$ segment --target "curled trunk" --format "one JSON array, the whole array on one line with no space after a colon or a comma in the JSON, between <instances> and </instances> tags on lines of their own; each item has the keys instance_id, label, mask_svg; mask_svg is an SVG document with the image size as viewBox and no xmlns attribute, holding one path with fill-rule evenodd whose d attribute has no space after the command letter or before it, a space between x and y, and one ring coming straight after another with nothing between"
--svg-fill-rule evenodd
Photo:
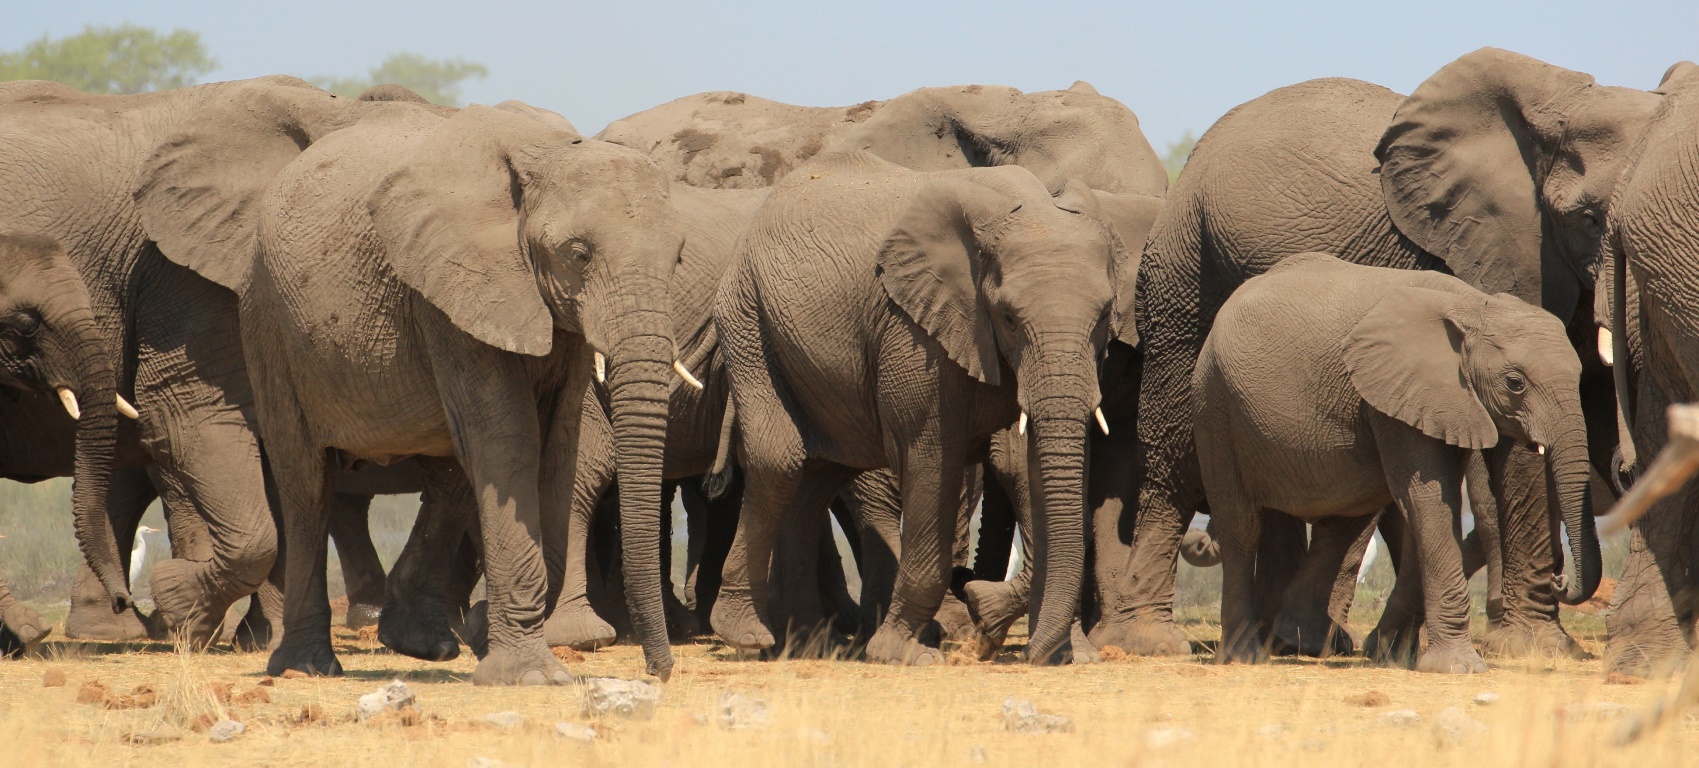
<instances>
[{"instance_id":1,"label":"curled trunk","mask_svg":"<svg viewBox=\"0 0 1699 768\"><path fill-rule=\"evenodd\" d=\"M1566 530L1571 554L1571 563L1564 575L1559 598L1564 604L1575 605L1591 599L1602 577L1602 561L1591 502L1589 469L1590 465L1582 416L1577 414L1547 449L1548 477L1552 485L1547 495L1556 501L1556 512L1560 514Z\"/></svg>"},{"instance_id":2,"label":"curled trunk","mask_svg":"<svg viewBox=\"0 0 1699 768\"><path fill-rule=\"evenodd\" d=\"M611 351L609 377L617 481L619 496L624 580L633 623L644 651L647 671L666 681L673 667L664 614L660 560L662 510L661 485L673 356L673 342L662 323L648 332L621 336ZM640 313L665 321L662 313Z\"/></svg>"}]
</instances>

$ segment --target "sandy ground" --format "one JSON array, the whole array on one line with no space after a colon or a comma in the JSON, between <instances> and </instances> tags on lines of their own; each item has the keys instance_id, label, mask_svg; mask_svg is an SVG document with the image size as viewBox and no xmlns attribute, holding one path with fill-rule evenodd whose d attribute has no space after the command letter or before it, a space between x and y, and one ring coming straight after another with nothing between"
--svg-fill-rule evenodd
<instances>
[{"instance_id":1,"label":"sandy ground","mask_svg":"<svg viewBox=\"0 0 1699 768\"><path fill-rule=\"evenodd\" d=\"M1261 666L1214 666L1206 655L1168 660L1128 659L1081 667L1035 668L1018 663L1011 651L992 662L909 670L849 661L743 659L711 641L675 647L679 666L651 720L590 719L578 685L544 689L478 688L469 684L472 657L435 665L389 654L373 641L339 629L338 650L346 677L263 679L264 654L180 654L164 644L120 646L62 642L45 644L33 658L0 663L0 759L5 765L445 765L972 765L1458 765L1693 765L1699 758L1699 717L1680 719L1633 748L1610 746L1621 721L1668 692L1674 683L1605 684L1598 662L1543 661L1502 664L1487 674L1469 677L1428 675L1348 661L1281 660ZM418 695L416 712L362 723L355 718L356 699L397 677ZM1001 708L1010 696L1072 719L1072 732L1010 733ZM597 651L567 665L576 675L632 678L642 669L639 650L628 646ZM770 715L764 727L724 729L712 715L726 691L764 700ZM105 703L78 703L87 682L103 684L115 705L141 685L152 687L159 701L149 708L112 709ZM244 722L247 732L227 743L213 743L194 723L228 715ZM1591 650L1599 650L1600 621L1571 614L1568 622ZM555 725L592 722L600 735L589 744L558 737ZM1219 631L1206 618L1186 621L1195 639L1208 644ZM523 721L510 729L483 722L486 715L517 712ZM216 687L229 690L231 703L219 702Z\"/></svg>"}]
</instances>

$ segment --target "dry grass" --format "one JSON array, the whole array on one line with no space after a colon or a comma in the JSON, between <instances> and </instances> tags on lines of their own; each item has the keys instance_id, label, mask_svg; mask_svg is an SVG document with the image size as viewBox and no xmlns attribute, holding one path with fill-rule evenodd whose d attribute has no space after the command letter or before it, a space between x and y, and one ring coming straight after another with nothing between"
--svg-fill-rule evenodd
<instances>
[{"instance_id":1,"label":"dry grass","mask_svg":"<svg viewBox=\"0 0 1699 768\"><path fill-rule=\"evenodd\" d=\"M743 660L711 642L678 647L679 668L653 721L603 723L601 739L587 745L554 736L556 721L583 722L577 688L495 689L470 686L471 658L436 665L393 656L343 632L337 639L347 677L279 679L262 688L263 654L182 654L165 645L120 647L70 643L50 644L36 658L0 663L0 740L7 765L465 765L478 756L516 765L992 765L1454 765L1464 760L1460 748L1443 746L1433 724L1438 713L1455 706L1488 726L1485 737L1467 750L1469 764L1564 766L1689 764L1699 745L1699 719L1680 720L1632 749L1609 746L1619 718L1594 706L1603 701L1642 708L1669 689L1666 684L1606 685L1598 662L1535 662L1505 665L1478 677L1434 676L1347 662L1283 661L1261 666L1212 666L1205 657L1174 660L1129 659L1094 666L1038 669L1012 662L1012 653L990 663L907 670L855 662ZM362 724L353 719L355 700L394 676L407 680L419 696L420 716ZM699 721L727 690L761 698L771 704L772 722L760 730L730 731ZM1031 699L1041 710L1074 717L1074 733L1023 735L1005 732L1000 705L1009 696ZM160 703L151 709L117 710L75 702L80 685L92 678L116 692L147 685L160 692ZM636 648L622 647L592 653L571 667L575 675L632 677L641 666ZM214 744L196 730L216 713L245 721L248 731L229 744ZM518 711L526 722L510 731L481 722L485 714ZM1385 713L1405 708L1421 714L1418 725L1386 725ZM1214 640L1215 626L1196 619L1186 625L1200 642ZM42 687L50 669L66 673L65 687ZM1472 703L1480 691L1500 694L1489 707ZM1583 642L1598 651L1596 634Z\"/></svg>"}]
</instances>

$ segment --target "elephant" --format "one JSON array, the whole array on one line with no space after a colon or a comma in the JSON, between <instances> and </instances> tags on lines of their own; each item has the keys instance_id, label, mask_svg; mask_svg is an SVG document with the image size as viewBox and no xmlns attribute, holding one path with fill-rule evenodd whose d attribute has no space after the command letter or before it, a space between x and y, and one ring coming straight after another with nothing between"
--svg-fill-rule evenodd
<instances>
[{"instance_id":1,"label":"elephant","mask_svg":"<svg viewBox=\"0 0 1699 768\"><path fill-rule=\"evenodd\" d=\"M4 579L0 577L0 658L17 658L29 652L51 633L51 627L38 613L15 599Z\"/></svg>"},{"instance_id":2,"label":"elephant","mask_svg":"<svg viewBox=\"0 0 1699 768\"><path fill-rule=\"evenodd\" d=\"M1693 182L1699 169L1699 66L1685 61L1671 68L1659 88L1665 99L1632 152L1611 204L1606 230L1605 265L1600 271L1599 316L1610 332L1599 337L1612 357L1623 431L1622 462L1631 474L1646 470L1648 462L1671 442L1665 412L1671 404L1699 400L1699 363L1694 357L1692 319L1699 315L1699 296L1693 289L1694 230L1699 226L1699 190ZM1688 661L1694 609L1693 594L1699 575L1693 557L1699 502L1689 486L1668 496L1632 525L1627 559L1607 617L1609 636L1605 653L1608 671L1633 675L1662 674Z\"/></svg>"},{"instance_id":3,"label":"elephant","mask_svg":"<svg viewBox=\"0 0 1699 768\"><path fill-rule=\"evenodd\" d=\"M917 640L950 586L951 557L968 464L986 451L991 434L1018 421L1035 455L1036 528L1044 555L1040 615L1028 649L1032 662L1048 662L1068 639L1082 575L1086 428L1098 406L1097 361L1108 339L1125 329L1114 299L1115 272L1132 268L1128 251L1095 214L1089 191L1055 200L1039 177L1019 167L924 172L908 170L866 152L852 150L819 156L776 186L739 241L735 270L721 284L714 309L737 419L739 464L745 471L743 507L711 622L718 635L735 648L760 649L775 645L766 567L782 528L819 528L832 495L858 471L890 467L902 491L903 550L890 611L865 648L870 661L931 665L943 657Z\"/></svg>"},{"instance_id":4,"label":"elephant","mask_svg":"<svg viewBox=\"0 0 1699 768\"><path fill-rule=\"evenodd\" d=\"M282 636L267 665L269 672L341 673L330 642L324 581L327 493L337 467L418 457L428 484L457 487L465 505L475 509L490 600L488 646L473 675L474 684L561 684L571 679L543 642L550 587L542 546L564 520L573 480L579 414L593 368L607 371L619 457L623 527L628 554L624 564L650 672L665 679L673 666L663 627L643 624L645 615L659 615L658 510L668 382L677 366L665 286L682 247L682 231L661 172L639 152L584 138L531 107L471 107L451 113L404 102L375 102L361 119L307 147L262 190L225 182L224 157L265 153L281 138L261 124L233 138L226 126L242 114L209 115L152 164L155 215L208 243L247 238L253 245L246 262L197 262L196 268L231 280L240 298L240 326L270 466L276 479L287 545ZM456 641L446 635L437 639L445 657ZM335 108L326 98L297 108Z\"/></svg>"},{"instance_id":5,"label":"elephant","mask_svg":"<svg viewBox=\"0 0 1699 768\"><path fill-rule=\"evenodd\" d=\"M735 92L708 92L682 98L610 123L597 137L649 153L673 179L695 186L718 188L769 187L816 154L833 149L861 149L913 170L931 171L1015 164L1029 169L1054 193L1070 178L1102 192L1162 196L1168 177L1131 109L1080 81L1065 90L1027 93L1005 86L976 85L922 88L887 101L871 101L849 107L825 108L794 106Z\"/></svg>"},{"instance_id":6,"label":"elephant","mask_svg":"<svg viewBox=\"0 0 1699 768\"><path fill-rule=\"evenodd\" d=\"M1571 604L1589 599L1601 579L1602 562L1592 518L1587 432L1578 387L1581 366L1560 319L1511 295L1486 296L1458 278L1434 272L1354 265L1323 253L1292 255L1240 286L1220 307L1195 367L1191 385L1197 408L1194 433L1201 473L1222 555L1222 647L1217 660L1258 660L1266 654L1267 634L1256 613L1257 542L1265 513L1278 510L1314 525L1310 557L1325 558L1321 571L1340 571L1345 553L1389 503L1395 504L1410 529L1394 600L1420 600L1428 639L1415 668L1427 672L1472 673L1487 669L1469 637L1469 596L1455 529L1460 518L1464 468L1472 451L1527 451L1549 464L1562 521L1569 528L1573 571L1565 576ZM1372 656L1395 658L1416 644L1415 628L1395 625L1404 615L1388 610L1367 643Z\"/></svg>"},{"instance_id":7,"label":"elephant","mask_svg":"<svg viewBox=\"0 0 1699 768\"><path fill-rule=\"evenodd\" d=\"M1509 292L1554 314L1575 332L1588 325L1581 299L1597 257L1598 227L1625 153L1661 97L1644 91L1596 85L1589 76L1502 50L1483 48L1444 66L1407 97L1361 81L1327 78L1278 89L1232 110L1205 133L1172 190L1141 255L1134 301L1142 358L1137 437L1099 461L1118 462L1128 470L1101 476L1108 487L1095 500L1097 580L1104 617L1092 630L1092 642L1140 654L1188 653L1189 645L1172 620L1175 554L1193 513L1206 503L1193 442L1192 368L1217 311L1234 288L1292 254L1316 251L1366 265L1447 271L1485 292ZM1558 558L1543 463L1525 452L1513 452L1492 471L1499 473L1506 610L1488 640L1489 650L1584 653L1558 625L1553 573ZM1590 343L1580 343L1594 464L1608 466L1611 438L1603 367ZM1303 532L1295 520L1276 520L1259 551L1259 565L1292 562Z\"/></svg>"}]
</instances>

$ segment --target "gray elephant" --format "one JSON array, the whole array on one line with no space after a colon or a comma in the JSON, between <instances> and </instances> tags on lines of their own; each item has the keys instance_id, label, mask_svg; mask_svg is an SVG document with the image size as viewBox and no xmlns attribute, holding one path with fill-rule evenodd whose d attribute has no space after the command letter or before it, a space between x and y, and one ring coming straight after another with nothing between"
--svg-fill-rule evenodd
<instances>
[{"instance_id":1,"label":"gray elephant","mask_svg":"<svg viewBox=\"0 0 1699 768\"><path fill-rule=\"evenodd\" d=\"M781 529L790 521L819 530L830 498L859 470L892 467L902 491L904 541L891 610L865 650L872 660L921 664L941 662L939 652L917 641L949 587L951 556L968 463L996 431L1018 421L1036 457L1036 524L1049 572L1029 650L1034 661L1049 661L1068 638L1084 563L1083 516L1086 430L1098 405L1097 360L1107 340L1123 327L1114 302L1115 272L1132 267L1126 250L1082 202L1056 201L1033 173L1017 168L913 172L861 151L819 157L777 186L739 242L737 271L724 280L714 307L740 430L739 462L746 472L742 515L711 622L717 634L736 648L772 647L767 564Z\"/></svg>"},{"instance_id":2,"label":"gray elephant","mask_svg":"<svg viewBox=\"0 0 1699 768\"><path fill-rule=\"evenodd\" d=\"M1653 93L1596 85L1589 76L1490 47L1464 56L1435 73L1408 98L1360 81L1328 78L1279 89L1233 110L1203 135L1148 239L1137 278L1137 322L1143 353L1137 440L1098 460L1127 467L1127 472L1101 475L1108 487L1097 510L1097 580L1104 617L1092 630L1092 641L1143 654L1189 652L1189 645L1172 620L1175 556L1192 515L1205 501L1192 439L1191 370L1218 309L1235 287L1294 253L1319 250L1361 264L1448 271L1486 292L1507 292L1544 308L1575 329L1588 326L1582 294L1597 253L1598 228L1628 147L1660 99ZM1502 533L1506 609L1489 644L1495 648L1581 652L1557 623L1554 572L1559 553L1551 536L1544 464L1524 452L1502 452L1493 466L1508 527ZM1595 463L1609 463L1608 400L1597 397L1604 370L1588 342L1583 344ZM1289 544L1262 548L1258 563L1290 561L1303 529L1290 520L1265 533Z\"/></svg>"},{"instance_id":3,"label":"gray elephant","mask_svg":"<svg viewBox=\"0 0 1699 768\"><path fill-rule=\"evenodd\" d=\"M685 97L611 123L597 137L648 152L675 180L701 187L758 188L772 185L816 154L835 149L863 150L903 166L924 171L1012 165L1028 168L1053 192L1070 178L1102 192L1160 196L1167 187L1167 176L1131 110L1081 81L1066 90L1027 93L1005 86L976 85L923 88L887 101L832 108L794 106L736 92L711 92Z\"/></svg>"},{"instance_id":4,"label":"gray elephant","mask_svg":"<svg viewBox=\"0 0 1699 768\"><path fill-rule=\"evenodd\" d=\"M0 577L0 658L16 658L28 652L50 634L52 628L37 612L22 604L13 597L4 579Z\"/></svg>"},{"instance_id":5,"label":"gray elephant","mask_svg":"<svg viewBox=\"0 0 1699 768\"><path fill-rule=\"evenodd\" d=\"M1640 473L1670 440L1665 412L1669 405L1699 399L1699 362L1692 318L1699 317L1699 299L1694 280L1694 232L1699 230L1699 155L1699 66L1685 62L1672 67L1659 89L1667 97L1628 158L1628 166L1613 198L1606 238L1608 259L1600 275L1601 318L1609 321L1609 347L1615 364L1617 393L1622 409L1624 465ZM1637 675L1664 673L1688 660L1694 609L1691 595L1699 577L1693 554L1699 499L1690 485L1662 500L1632 526L1628 556L1609 611L1606 656L1608 671Z\"/></svg>"},{"instance_id":6,"label":"gray elephant","mask_svg":"<svg viewBox=\"0 0 1699 768\"><path fill-rule=\"evenodd\" d=\"M1221 307L1199 357L1191 384L1198 411L1194 431L1202 479L1222 549L1222 661L1262 658L1268 638L1255 607L1257 541L1266 511L1279 511L1314 524L1310 557L1327 558L1321 569L1339 571L1345 554L1387 504L1395 504L1411 532L1392 600L1416 600L1424 607L1427 645L1415 667L1428 672L1476 673L1487 668L1470 641L1468 592L1457 537L1464 467L1471 453L1504 443L1547 462L1573 551L1572 597L1587 600L1599 583L1602 567L1591 507L1586 427L1578 389L1580 366L1561 320L1507 294L1489 297L1454 277L1431 272L1362 266L1322 254L1298 254L1244 283ZM1371 655L1397 658L1416 646L1414 627L1396 625L1403 613L1388 610L1368 642Z\"/></svg>"}]
</instances>

